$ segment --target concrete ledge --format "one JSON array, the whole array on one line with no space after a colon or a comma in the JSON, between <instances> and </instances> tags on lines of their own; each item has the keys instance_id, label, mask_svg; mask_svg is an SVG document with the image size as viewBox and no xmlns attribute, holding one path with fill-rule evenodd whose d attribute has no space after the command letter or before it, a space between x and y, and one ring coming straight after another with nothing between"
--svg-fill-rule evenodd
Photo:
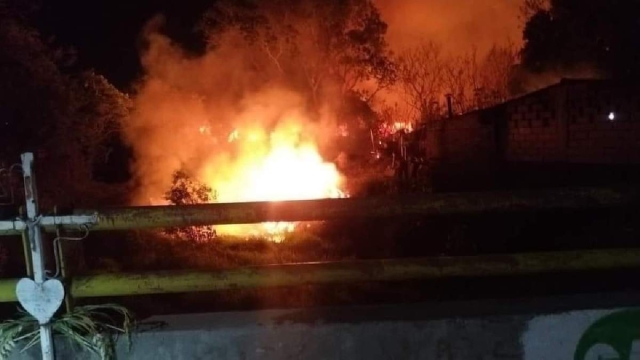
<instances>
[{"instance_id":1,"label":"concrete ledge","mask_svg":"<svg viewBox=\"0 0 640 360\"><path fill-rule=\"evenodd\" d=\"M629 304L640 304L640 294L618 294L595 295L523 300L446 303L427 303L400 305L254 311L165 316L149 318L140 331L134 335L134 345L129 353L123 341L118 343L118 359L158 360L163 359L377 359L474 359L577 360L612 359L632 360L637 358L630 355L631 349L640 349L640 307L630 308ZM62 341L57 341L58 359L94 359L90 355L74 351ZM15 354L14 359L38 359L37 348L27 354Z\"/></svg>"}]
</instances>

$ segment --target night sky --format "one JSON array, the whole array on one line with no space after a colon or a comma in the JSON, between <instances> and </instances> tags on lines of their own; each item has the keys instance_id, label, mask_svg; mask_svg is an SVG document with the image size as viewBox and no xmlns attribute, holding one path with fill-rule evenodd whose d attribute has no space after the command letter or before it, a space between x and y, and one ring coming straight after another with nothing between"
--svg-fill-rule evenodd
<instances>
[{"instance_id":1,"label":"night sky","mask_svg":"<svg viewBox=\"0 0 640 360\"><path fill-rule=\"evenodd\" d=\"M213 4L215 0L144 0L124 1L96 0L92 1L74 0L27 0L42 2L35 24L44 35L54 36L58 45L70 45L78 50L78 65L82 68L94 68L121 89L126 89L141 72L138 60L138 40L145 23L158 13L166 17L164 32L187 49L194 51L202 51L204 45L194 28L204 11ZM392 50L399 51L408 46L414 46L422 39L431 39L442 43L450 53L467 52L472 46L484 52L496 42L500 43L508 39L519 44L522 29L518 15L520 0L374 0L389 26L387 37Z\"/></svg>"},{"instance_id":2,"label":"night sky","mask_svg":"<svg viewBox=\"0 0 640 360\"><path fill-rule=\"evenodd\" d=\"M201 15L213 2L212 0L149 0L121 1L99 0L88 1L84 0L58 0L45 2L36 14L36 20L38 27L47 38L53 36L56 45L74 46L78 53L77 66L83 69L93 68L121 89L127 88L136 77L140 75L141 69L138 59L139 35L145 25L154 15L161 14L166 18L165 32L174 39L193 51L202 50L203 44L194 27Z\"/></svg>"}]
</instances>

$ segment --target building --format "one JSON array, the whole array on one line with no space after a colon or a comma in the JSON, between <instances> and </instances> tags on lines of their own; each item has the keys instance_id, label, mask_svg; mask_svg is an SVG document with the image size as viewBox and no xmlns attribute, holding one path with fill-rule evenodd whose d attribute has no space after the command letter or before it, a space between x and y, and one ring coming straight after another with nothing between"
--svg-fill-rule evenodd
<instances>
[{"instance_id":1,"label":"building","mask_svg":"<svg viewBox=\"0 0 640 360\"><path fill-rule=\"evenodd\" d=\"M448 190L484 189L494 187L550 185L589 185L595 182L627 181L638 174L637 169L640 164L640 85L604 80L572 80L566 79L556 84L494 106L428 124L417 131L421 147L430 165L435 187Z\"/></svg>"}]
</instances>

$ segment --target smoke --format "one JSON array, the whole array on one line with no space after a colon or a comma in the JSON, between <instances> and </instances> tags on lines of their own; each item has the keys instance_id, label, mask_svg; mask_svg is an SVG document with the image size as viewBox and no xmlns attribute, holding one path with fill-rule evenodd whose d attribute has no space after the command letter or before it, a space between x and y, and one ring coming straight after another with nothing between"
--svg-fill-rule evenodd
<instances>
[{"instance_id":1,"label":"smoke","mask_svg":"<svg viewBox=\"0 0 640 360\"><path fill-rule=\"evenodd\" d=\"M266 153L276 141L306 148L316 146L322 150L331 145L335 130L336 101L329 86L321 91L324 104L310 104L309 94L303 94L301 88L309 84L309 76L298 62L274 62L273 54L248 44L240 33L225 31L215 42L215 49L210 49L203 55L191 55L162 34L163 19L159 17L149 22L142 35L144 46L140 54L145 76L137 83L133 114L124 127L128 143L133 147L136 161L133 171L140 190L134 201L147 204L150 199L160 199L170 186L173 173L180 169L199 179L214 179L214 187L224 197L223 189L237 188L243 184L233 184L241 166ZM387 40L393 50L399 52L426 41L434 41L447 56L463 56L475 49L480 57L494 46L509 43L519 47L521 38L520 0L374 0L388 26ZM310 51L299 58L312 62L310 68L321 68L326 59L303 41L307 38L301 35L301 50ZM388 92L378 94L389 103L403 103ZM249 138L253 139L249 147L244 142ZM281 66L289 64L285 72Z\"/></svg>"},{"instance_id":2,"label":"smoke","mask_svg":"<svg viewBox=\"0 0 640 360\"><path fill-rule=\"evenodd\" d=\"M602 79L606 78L606 74L599 70L593 64L579 64L569 67L563 67L534 73L522 70L516 75L515 80L519 88L513 90L518 94L523 94L535 91L557 83L564 79Z\"/></svg>"},{"instance_id":3,"label":"smoke","mask_svg":"<svg viewBox=\"0 0 640 360\"><path fill-rule=\"evenodd\" d=\"M454 55L460 55L468 52L475 47L480 54L484 54L495 44L501 45L509 41L517 46L521 46L522 34L522 18L519 13L524 0L375 0L383 18L388 24L387 40L394 51L400 52L407 48L413 47L425 41L434 42L442 46L444 52Z\"/></svg>"},{"instance_id":4,"label":"smoke","mask_svg":"<svg viewBox=\"0 0 640 360\"><path fill-rule=\"evenodd\" d=\"M126 139L133 148L136 160L133 171L140 190L133 202L142 203L157 202L170 187L173 173L180 169L201 180L213 181L214 188L231 188L239 166L266 153L274 141L296 146L308 146L323 142L333 119L329 110L310 116L305 98L278 81L278 77L268 73L268 69L255 71L255 52L248 47L242 46L237 34L231 32L224 35L216 49L201 56L192 56L159 32L163 20L159 17L150 22L143 32L144 47L141 58L145 74L136 86L133 114L124 126ZM246 141L252 141L251 146L246 146Z\"/></svg>"}]
</instances>

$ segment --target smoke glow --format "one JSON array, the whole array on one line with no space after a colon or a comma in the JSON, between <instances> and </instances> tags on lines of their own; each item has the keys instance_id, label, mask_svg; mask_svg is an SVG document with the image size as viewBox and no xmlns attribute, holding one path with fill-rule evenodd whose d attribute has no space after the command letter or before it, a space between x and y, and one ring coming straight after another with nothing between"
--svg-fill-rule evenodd
<instances>
[{"instance_id":1,"label":"smoke glow","mask_svg":"<svg viewBox=\"0 0 640 360\"><path fill-rule=\"evenodd\" d=\"M321 157L318 146L321 140L332 137L333 121L329 111L324 114L310 114L302 96L274 82L268 84L255 78L257 73L243 69L245 55L230 42L201 57L189 57L165 37L151 30L147 35L149 46L142 59L147 75L139 85L134 114L125 126L126 134L134 149L137 161L134 170L139 186L136 203L160 203L165 192L170 188L172 173L181 169L214 190L218 202L270 201L314 199L344 196L340 189L342 178L335 166ZM267 224L263 226L224 226L217 228L218 233L245 235L267 230L268 232L292 229L293 224Z\"/></svg>"}]
</instances>

